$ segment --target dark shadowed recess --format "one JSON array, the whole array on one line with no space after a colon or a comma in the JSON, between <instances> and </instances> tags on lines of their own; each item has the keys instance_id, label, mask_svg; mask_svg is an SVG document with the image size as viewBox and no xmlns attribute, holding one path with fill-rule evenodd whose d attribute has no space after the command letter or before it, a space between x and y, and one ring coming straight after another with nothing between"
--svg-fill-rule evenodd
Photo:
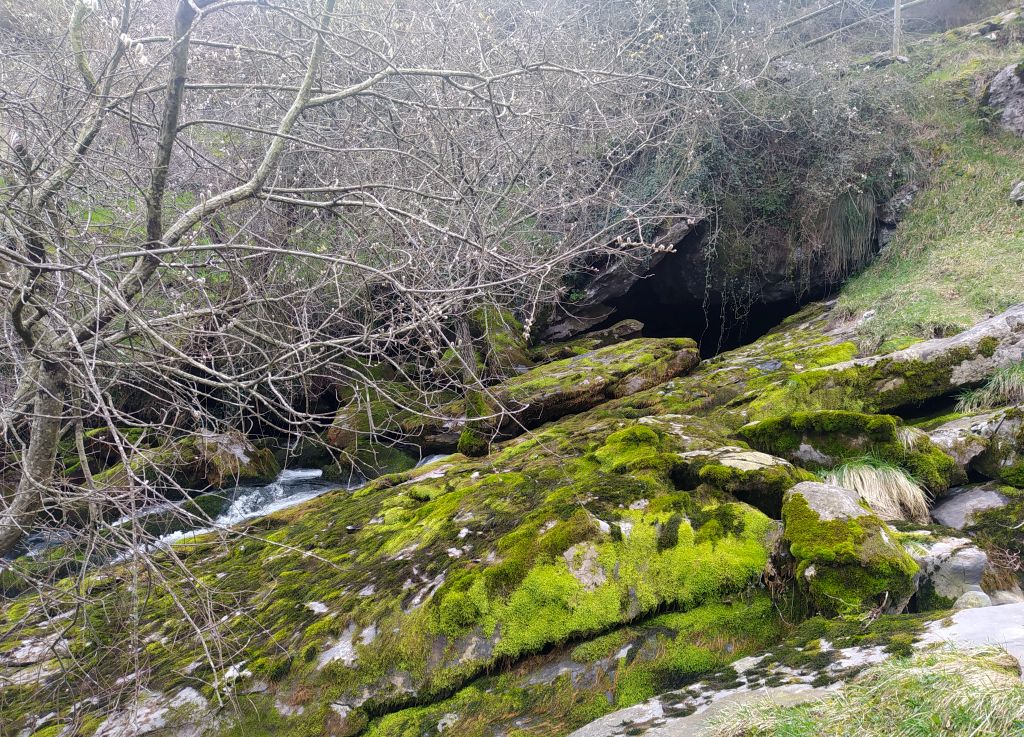
<instances>
[{"instance_id":1,"label":"dark shadowed recess","mask_svg":"<svg viewBox=\"0 0 1024 737\"><path fill-rule=\"evenodd\" d=\"M762 336L809 302L829 297L837 291L840 284L818 275L810 280L797 280L784 269L751 268L727 274L713 265L709 267L702 244L707 232L699 227L676 246L676 251L665 256L650 273L639 279L620 297L606 301L613 313L595 329L605 328L623 319L637 319L645 325L643 334L648 337L691 337L699 343L702 357L707 358L749 343Z\"/></svg>"}]
</instances>

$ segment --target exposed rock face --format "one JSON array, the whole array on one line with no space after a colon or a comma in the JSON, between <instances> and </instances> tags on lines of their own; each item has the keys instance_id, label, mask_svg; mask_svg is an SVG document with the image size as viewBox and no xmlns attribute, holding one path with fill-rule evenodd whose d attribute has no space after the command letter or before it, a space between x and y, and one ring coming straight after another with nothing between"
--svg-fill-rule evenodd
<instances>
[{"instance_id":1,"label":"exposed rock face","mask_svg":"<svg viewBox=\"0 0 1024 737\"><path fill-rule=\"evenodd\" d=\"M895 531L861 504L858 495L850 490L815 482L802 482L787 492L783 506L784 538L797 565L796 575L808 592L809 599L820 612L841 613L881 604L889 611L901 611L916 589L919 566L898 543Z\"/></svg>"},{"instance_id":2,"label":"exposed rock face","mask_svg":"<svg viewBox=\"0 0 1024 737\"><path fill-rule=\"evenodd\" d=\"M871 412L883 412L920 403L982 381L995 370L1024 360L1024 305L1018 305L953 337L928 340L889 354L857 358L793 376L790 381L798 382L801 396L791 388L763 396L752 406L760 408L793 406L795 400L805 409L824 409L837 406Z\"/></svg>"},{"instance_id":3,"label":"exposed rock face","mask_svg":"<svg viewBox=\"0 0 1024 737\"><path fill-rule=\"evenodd\" d=\"M997 431L1006 411L1000 410L959 418L939 426L928 433L933 442L954 458L960 467L966 470L974 460L980 456L988 447L993 434Z\"/></svg>"},{"instance_id":4,"label":"exposed rock face","mask_svg":"<svg viewBox=\"0 0 1024 737\"><path fill-rule=\"evenodd\" d=\"M711 451L697 450L681 454L691 474L698 479L725 491L757 508L774 519L779 519L781 515L783 493L800 481L814 480L814 475L794 466L786 460L764 453L737 447L725 446Z\"/></svg>"},{"instance_id":5,"label":"exposed rock face","mask_svg":"<svg viewBox=\"0 0 1024 737\"><path fill-rule=\"evenodd\" d=\"M958 530L963 529L973 524L977 514L986 510L1003 508L1009 503L1009 499L1000 491L997 484L988 483L979 485L960 487L953 489L932 508L931 514L936 523Z\"/></svg>"},{"instance_id":6,"label":"exposed rock face","mask_svg":"<svg viewBox=\"0 0 1024 737\"><path fill-rule=\"evenodd\" d=\"M539 423L571 413L586 410L607 399L629 396L658 385L687 372L699 363L700 359L696 345L691 339L636 339L545 365L509 380L497 389L495 394L506 401L513 411L522 406L522 415L529 423Z\"/></svg>"},{"instance_id":7,"label":"exposed rock face","mask_svg":"<svg viewBox=\"0 0 1024 737\"><path fill-rule=\"evenodd\" d=\"M625 319L607 328L590 332L570 341L554 343L545 343L533 349L532 354L536 360L546 362L573 357L605 346L641 337L644 326L639 320L631 319Z\"/></svg>"},{"instance_id":8,"label":"exposed rock face","mask_svg":"<svg viewBox=\"0 0 1024 737\"><path fill-rule=\"evenodd\" d=\"M949 607L966 592L982 592L983 578L989 566L987 554L966 538L945 537L925 538L907 543L908 550L921 567L922 577L919 588L919 597L940 597L936 600L922 602L922 608L927 609Z\"/></svg>"},{"instance_id":9,"label":"exposed rock face","mask_svg":"<svg viewBox=\"0 0 1024 737\"><path fill-rule=\"evenodd\" d=\"M983 105L993 110L998 117L999 124L1005 129L1020 136L1024 136L1024 62L1006 67L997 74L988 85L983 98Z\"/></svg>"},{"instance_id":10,"label":"exposed rock face","mask_svg":"<svg viewBox=\"0 0 1024 737\"><path fill-rule=\"evenodd\" d=\"M275 479L281 470L271 450L258 448L240 434L201 433L173 441L159 447L140 450L129 461L131 475L122 463L95 475L96 484L110 486L127 485L132 474L159 485L166 484L171 480L186 489L198 490L229 487L242 483L269 483Z\"/></svg>"},{"instance_id":11,"label":"exposed rock face","mask_svg":"<svg viewBox=\"0 0 1024 737\"><path fill-rule=\"evenodd\" d=\"M101 723L94 733L94 737L137 737L155 733L177 737L196 737L205 734L215 719L207 710L207 700L192 687L185 687L172 696L150 693L124 710L113 714Z\"/></svg>"},{"instance_id":12,"label":"exposed rock face","mask_svg":"<svg viewBox=\"0 0 1024 737\"><path fill-rule=\"evenodd\" d=\"M892 447L891 461L903 467L957 467L931 440L911 434L894 416L874 415L876 369L894 358L858 359L846 324L834 323L828 305L815 305L753 344L698 364L690 341L632 340L539 366L495 388L522 391L532 405L562 416L522 437L492 446L480 460L457 455L439 464L382 477L357 491L340 491L247 525L244 537L227 549L204 537L181 551L212 589L216 611L248 613L230 621L240 646L215 670L194 654L200 646L163 588L153 590L142 626L154 692L173 694L194 683L226 683L227 667L235 667L228 689L246 696L268 725L341 735L387 726L421 735L443 722L457 735L470 714L491 713L565 733L617 706L635 705L659 691L674 689L782 637L775 604L756 587L781 536L796 560L797 585L785 591L820 612L862 614L880 605L897 611L916 590L919 565L904 549L896 532L857 502L855 493L808 480L842 457ZM54 681L59 663L0 667L0 688L22 688L11 721L21 726L58 687L75 704L89 686L80 680ZM74 624L63 636L82 673L113 677L117 663L91 644L96 637L115 638L135 612L97 605L88 633ZM29 614L24 639L43 641L54 634L46 621ZM837 386L857 411L829 415ZM923 382L917 395L930 399L943 391L943 382ZM998 341L979 347L979 355L999 356ZM846 384L825 383L840 372Z\"/></svg>"}]
</instances>

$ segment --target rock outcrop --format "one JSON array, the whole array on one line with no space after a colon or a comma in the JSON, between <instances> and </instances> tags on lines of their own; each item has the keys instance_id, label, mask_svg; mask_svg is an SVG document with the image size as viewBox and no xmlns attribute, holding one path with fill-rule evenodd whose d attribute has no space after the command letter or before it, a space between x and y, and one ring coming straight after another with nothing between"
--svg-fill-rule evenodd
<instances>
[{"instance_id":1,"label":"rock outcrop","mask_svg":"<svg viewBox=\"0 0 1024 737\"><path fill-rule=\"evenodd\" d=\"M982 102L983 106L991 110L1001 126L1006 130L1019 136L1024 136L1024 62L1004 67L989 83L984 94Z\"/></svg>"},{"instance_id":2,"label":"rock outcrop","mask_svg":"<svg viewBox=\"0 0 1024 737\"><path fill-rule=\"evenodd\" d=\"M946 604L954 592L942 571L956 570L968 548L942 553L941 543L899 532L862 506L855 492L811 480L853 454L874 453L943 487L962 469L941 446L892 415L877 414L876 370L937 361L948 375L949 342L919 354L859 358L848 327L834 320L830 305L814 305L751 345L698 364L692 341L633 339L533 368L494 387L547 423L472 460L462 455L382 477L355 491L340 491L244 525L239 542L225 548L217 536L200 537L176 552L205 581L209 610L229 623L193 625L180 617L174 594L189 584L172 572L173 586L154 588L143 612L118 586L98 581L89 628L63 628L66 651L81 667L68 676L46 667L22 682L26 666L4 666L0 673L21 704L11 723L22 724L44 694L59 690L76 704L96 678L114 678L120 664L94 645L96 638L115 638L128 621L142 621L151 704L162 704L190 686L208 703L243 692L254 719L292 729L347 735L406 728L418 733L443 723L455 733L474 709L566 732L611 710L684 685L778 640L783 627L761 581L808 613L899 611L912 597L924 607ZM1015 344L1005 316L967 344L972 381L1009 359ZM2 612L25 640L52 637L50 618L27 599ZM226 627L232 644L224 660L195 658L206 627ZM857 411L828 410L836 385L816 377L854 376L867 371L873 380L849 379L842 395ZM949 381L927 381L914 395L926 400L946 393ZM553 688L559 695L559 707L544 706ZM96 717L109 718L109 707L96 701ZM47 613L64 611L60 601L50 600Z\"/></svg>"}]
</instances>

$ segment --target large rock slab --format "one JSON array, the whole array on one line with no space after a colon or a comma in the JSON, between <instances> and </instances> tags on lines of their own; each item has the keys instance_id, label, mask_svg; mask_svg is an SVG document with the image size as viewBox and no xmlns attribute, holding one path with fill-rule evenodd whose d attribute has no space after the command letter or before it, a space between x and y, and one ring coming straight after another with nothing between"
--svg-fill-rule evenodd
<instances>
[{"instance_id":1,"label":"large rock slab","mask_svg":"<svg viewBox=\"0 0 1024 737\"><path fill-rule=\"evenodd\" d=\"M541 423L572 413L581 412L609 399L629 396L651 388L689 371L701 361L695 341L685 338L651 339L638 338L544 365L505 382L493 392L518 417L530 423Z\"/></svg>"},{"instance_id":2,"label":"large rock slab","mask_svg":"<svg viewBox=\"0 0 1024 737\"><path fill-rule=\"evenodd\" d=\"M771 416L779 414L778 408L813 410L839 407L873 413L919 404L981 382L996 370L1024 360L1024 305L1017 305L1000 314L988 319L955 336L924 341L897 352L853 359L791 376L788 385L763 395L751 403L751 414Z\"/></svg>"}]
</instances>

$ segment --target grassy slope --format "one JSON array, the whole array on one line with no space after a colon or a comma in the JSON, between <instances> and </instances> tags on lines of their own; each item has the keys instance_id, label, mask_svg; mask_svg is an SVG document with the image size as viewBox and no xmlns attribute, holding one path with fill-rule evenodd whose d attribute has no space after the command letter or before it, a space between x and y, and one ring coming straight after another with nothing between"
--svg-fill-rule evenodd
<instances>
[{"instance_id":1,"label":"grassy slope","mask_svg":"<svg viewBox=\"0 0 1024 737\"><path fill-rule=\"evenodd\" d=\"M889 248L874 264L845 286L839 306L853 316L875 309L877 315L861 328L867 339L881 342L894 337L953 334L1024 299L1024 211L1010 203L1008 195L1015 181L1024 176L1024 140L994 129L979 115L977 93L989 74L1024 57L1024 45L1018 43L999 48L989 41L948 33L918 45L912 50L911 63L902 68L923 90L914 115L920 126L915 135L929 174Z\"/></svg>"}]
</instances>

